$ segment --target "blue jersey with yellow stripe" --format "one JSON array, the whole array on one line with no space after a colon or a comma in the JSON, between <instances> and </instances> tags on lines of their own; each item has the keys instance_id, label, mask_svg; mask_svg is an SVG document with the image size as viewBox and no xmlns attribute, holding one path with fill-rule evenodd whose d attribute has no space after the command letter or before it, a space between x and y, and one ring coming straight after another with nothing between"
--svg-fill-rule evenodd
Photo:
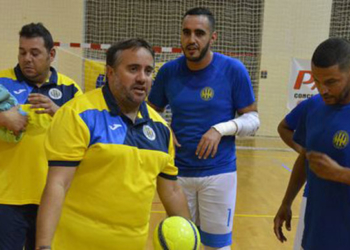
<instances>
[{"instance_id":1,"label":"blue jersey with yellow stripe","mask_svg":"<svg viewBox=\"0 0 350 250\"><path fill-rule=\"evenodd\" d=\"M44 137L52 119L51 115L45 114L36 114L34 109L30 108L28 101L28 97L30 93L40 93L47 96L60 107L75 96L81 94L80 87L71 79L59 73L53 68L51 68L51 75L47 82L43 83L40 87L26 79L17 65L16 68L0 71L0 82L18 101L23 111L27 112L28 118L28 123L26 129L23 133L23 137L19 143L13 143L0 140L0 204L22 205L25 204L39 204L41 196L46 180L47 172L48 168L43 145Z\"/></svg>"},{"instance_id":2,"label":"blue jersey with yellow stripe","mask_svg":"<svg viewBox=\"0 0 350 250\"><path fill-rule=\"evenodd\" d=\"M55 234L53 248L58 249L143 249L146 244L151 207L156 187L156 180L159 175L165 178L172 179L177 179L177 169L174 164L174 153L172 137L168 126L158 113L142 102L137 117L134 123L127 117L121 113L107 84L102 88L91 91L67 104L57 112L48 133L45 145L50 166L77 167L77 169L64 203L61 218Z\"/></svg>"},{"instance_id":3,"label":"blue jersey with yellow stripe","mask_svg":"<svg viewBox=\"0 0 350 250\"><path fill-rule=\"evenodd\" d=\"M191 71L186 64L186 58L183 56L173 61L166 63L160 70L157 75L148 100L157 107L163 108L169 103L172 113L172 121L171 126L174 131L176 137L181 146L176 149L176 164L179 169L179 176L191 177L206 176L235 171L236 169L235 137L231 136L223 136L219 145L217 154L214 158L200 159L195 155L196 148L201 138L213 125L230 120L235 118L236 111L244 108L250 105L255 101L251 82L247 71L244 66L240 61L215 52L212 61L206 68L198 71Z\"/></svg>"},{"instance_id":4,"label":"blue jersey with yellow stripe","mask_svg":"<svg viewBox=\"0 0 350 250\"><path fill-rule=\"evenodd\" d=\"M326 180L315 175L313 171L309 170L307 179L309 186L309 191L305 214L305 226L302 244L304 250L339 250L348 249L350 245L350 186L342 183ZM308 99L304 114L301 117L294 135L295 141L301 145L308 151L317 151L326 154L340 165L349 168L350 166L350 146L349 142L350 128L350 104L344 105L327 105L316 98Z\"/></svg>"}]
</instances>

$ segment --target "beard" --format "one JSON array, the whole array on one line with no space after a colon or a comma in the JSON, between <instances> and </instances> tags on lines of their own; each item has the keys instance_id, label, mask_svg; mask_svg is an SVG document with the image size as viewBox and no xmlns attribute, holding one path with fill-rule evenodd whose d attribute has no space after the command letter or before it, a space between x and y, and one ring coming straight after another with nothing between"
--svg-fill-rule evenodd
<instances>
[{"instance_id":1,"label":"beard","mask_svg":"<svg viewBox=\"0 0 350 250\"><path fill-rule=\"evenodd\" d=\"M350 100L350 81L348 81L346 85L342 91L341 95L339 96L338 101L337 103L342 104L348 104Z\"/></svg>"},{"instance_id":2,"label":"beard","mask_svg":"<svg viewBox=\"0 0 350 250\"><path fill-rule=\"evenodd\" d=\"M197 57L192 57L186 56L186 52L185 55L186 59L189 61L194 62L198 62L200 61L205 57L209 50L210 45L209 41L204 48L200 51L200 55ZM183 51L185 51L184 49L183 47Z\"/></svg>"}]
</instances>

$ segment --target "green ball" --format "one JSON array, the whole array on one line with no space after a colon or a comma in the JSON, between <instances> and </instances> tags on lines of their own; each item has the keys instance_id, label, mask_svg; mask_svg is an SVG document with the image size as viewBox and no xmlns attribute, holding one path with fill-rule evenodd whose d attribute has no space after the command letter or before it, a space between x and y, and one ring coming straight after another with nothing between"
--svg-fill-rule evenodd
<instances>
[{"instance_id":1,"label":"green ball","mask_svg":"<svg viewBox=\"0 0 350 250\"><path fill-rule=\"evenodd\" d=\"M168 217L158 224L154 232L153 238L154 250L200 250L200 235L196 226L193 222L182 217L176 216Z\"/></svg>"}]
</instances>

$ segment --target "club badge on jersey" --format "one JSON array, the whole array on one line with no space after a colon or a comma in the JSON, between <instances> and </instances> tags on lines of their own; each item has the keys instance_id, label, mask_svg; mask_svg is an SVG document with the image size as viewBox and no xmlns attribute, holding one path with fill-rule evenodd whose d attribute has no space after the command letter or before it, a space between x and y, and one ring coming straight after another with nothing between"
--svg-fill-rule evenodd
<instances>
[{"instance_id":1,"label":"club badge on jersey","mask_svg":"<svg viewBox=\"0 0 350 250\"><path fill-rule=\"evenodd\" d=\"M339 131L337 131L333 138L333 143L334 147L338 149L342 149L346 147L349 141L349 136L347 132L343 130Z\"/></svg>"},{"instance_id":2,"label":"club badge on jersey","mask_svg":"<svg viewBox=\"0 0 350 250\"><path fill-rule=\"evenodd\" d=\"M201 95L201 99L205 101L209 101L209 100L213 99L214 95L214 91L213 89L209 87L206 87L202 89L200 95Z\"/></svg>"},{"instance_id":3,"label":"club badge on jersey","mask_svg":"<svg viewBox=\"0 0 350 250\"><path fill-rule=\"evenodd\" d=\"M51 98L55 100L57 100L61 99L63 94L62 94L61 90L60 90L56 88L53 88L49 90L48 94L50 97Z\"/></svg>"},{"instance_id":4,"label":"club badge on jersey","mask_svg":"<svg viewBox=\"0 0 350 250\"><path fill-rule=\"evenodd\" d=\"M143 128L143 132L146 137L147 138L152 141L154 141L156 139L156 135L153 129L148 125L144 125Z\"/></svg>"}]
</instances>

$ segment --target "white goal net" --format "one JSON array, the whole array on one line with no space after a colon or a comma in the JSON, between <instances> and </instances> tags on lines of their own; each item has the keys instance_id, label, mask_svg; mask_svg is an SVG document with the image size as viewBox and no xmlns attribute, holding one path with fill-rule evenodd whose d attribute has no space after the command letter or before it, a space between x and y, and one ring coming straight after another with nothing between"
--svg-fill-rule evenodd
<instances>
[{"instance_id":1,"label":"white goal net","mask_svg":"<svg viewBox=\"0 0 350 250\"><path fill-rule=\"evenodd\" d=\"M41 0L6 0L0 9L0 49L1 55L0 68L14 67L17 61L18 33L22 25L32 22L42 22L51 32L57 44L57 57L54 65L58 70L74 79L87 91L94 88L103 81L105 50L112 43L132 37L142 37L153 45L157 51L156 60L158 66L181 55L180 42L181 17L189 8L201 6L209 8L213 12L216 19L216 26L219 37L212 50L240 59L246 66L251 77L261 120L261 127L255 139L239 139L238 144L243 147L286 149L278 138L276 129L279 122L287 113L288 82L290 75L291 58L310 59L313 51L318 44L330 36L338 36L350 38L350 2L345 0L300 0L290 1L268 0L239 0L235 1L199 0L188 1L148 0L74 0L49 1ZM265 142L258 142L261 137Z\"/></svg>"}]
</instances>

